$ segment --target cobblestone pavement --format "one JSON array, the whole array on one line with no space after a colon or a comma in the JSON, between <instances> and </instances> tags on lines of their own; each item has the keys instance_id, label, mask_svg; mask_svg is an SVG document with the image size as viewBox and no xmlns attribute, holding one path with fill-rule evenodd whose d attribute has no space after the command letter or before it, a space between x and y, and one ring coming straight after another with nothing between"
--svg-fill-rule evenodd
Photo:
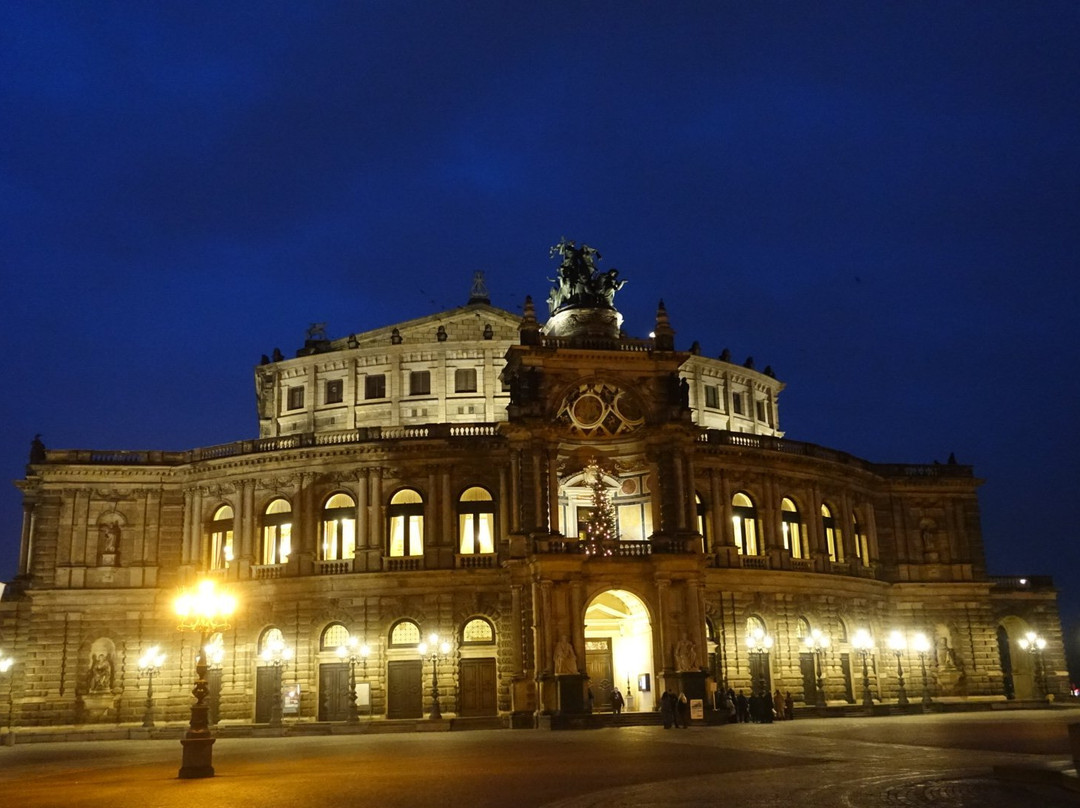
<instances>
[{"instance_id":1,"label":"cobblestone pavement","mask_svg":"<svg viewBox=\"0 0 1080 808\"><path fill-rule=\"evenodd\" d=\"M84 808L128 804L149 808L189 808L193 803L230 808L466 807L471 808L662 808L678 806L728 806L742 808L892 808L899 806L1008 808L1080 806L1080 794L1057 786L1001 781L993 773L994 765L1032 769L1068 763L1067 723L1080 721L1080 709L997 714L811 719L767 725L744 725L667 730L660 727L626 727L567 732L491 731L220 739L213 755L218 777L184 782L176 778L181 753L176 740L22 744L0 748L0 805L24 808Z\"/></svg>"}]
</instances>

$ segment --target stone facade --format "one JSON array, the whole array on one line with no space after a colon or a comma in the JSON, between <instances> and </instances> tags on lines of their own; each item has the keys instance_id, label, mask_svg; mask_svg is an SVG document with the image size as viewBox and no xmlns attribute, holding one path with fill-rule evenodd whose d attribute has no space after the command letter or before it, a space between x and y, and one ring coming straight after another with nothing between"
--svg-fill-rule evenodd
<instances>
[{"instance_id":1,"label":"stone facade","mask_svg":"<svg viewBox=\"0 0 1080 808\"><path fill-rule=\"evenodd\" d=\"M528 301L522 318L476 299L458 309L333 341L315 331L294 358L268 357L256 368L259 439L181 452L44 450L26 468L20 573L0 602L0 646L16 659L10 682L16 726L137 721L145 709L145 683L136 661L149 645L162 645L168 658L153 683L158 719L182 720L190 708L196 637L176 630L171 604L177 590L208 574L230 587L242 607L220 639L223 655L212 675L213 715L223 722L261 722L273 697L261 652L274 635L296 651L281 670L284 684L300 694L287 720L345 720L349 700L341 637L347 632L367 644L369 655L354 660L363 717L419 717L432 709L432 663L416 651L417 640L435 631L451 645L436 672L443 715L491 716L531 727L538 716L580 710L588 687L601 708L613 687L625 688L631 710L653 709L662 688L697 692L710 705L713 691L778 688L814 704L818 673L829 703L860 701L863 658L851 642L856 629L869 629L877 647L865 659L873 699L897 700L900 662L912 701L926 692L935 699L1032 699L1066 692L1064 656L1054 588L1049 580L987 577L973 470L965 465L880 465L815 445L784 440L779 428L779 383L771 372L674 349L673 331L661 304L652 338L642 341L593 329L576 336L565 311L557 335L544 330ZM596 511L605 502L617 516L620 536L596 538ZM893 630L928 639L924 652L886 648ZM767 653L751 652L747 640L757 626L773 641ZM812 629L831 639L817 659L803 642ZM1048 642L1038 654L1018 643L1031 630Z\"/></svg>"}]
</instances>

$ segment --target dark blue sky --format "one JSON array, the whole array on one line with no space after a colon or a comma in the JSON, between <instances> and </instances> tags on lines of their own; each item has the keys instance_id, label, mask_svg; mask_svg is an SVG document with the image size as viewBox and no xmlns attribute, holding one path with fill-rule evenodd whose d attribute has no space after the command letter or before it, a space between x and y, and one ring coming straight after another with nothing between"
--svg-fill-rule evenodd
<instances>
[{"instance_id":1,"label":"dark blue sky","mask_svg":"<svg viewBox=\"0 0 1080 808\"><path fill-rule=\"evenodd\" d=\"M291 356L311 322L326 322L331 338L465 303L473 271L485 270L494 303L517 312L526 293L543 301L553 269L546 252L562 235L592 245L629 281L617 300L632 336L647 334L662 296L682 347L697 339L706 354L752 355L789 384L779 403L786 434L882 462L943 462L951 451L983 477L983 524L991 573L1055 574L1070 636L1080 633L1080 548L1072 518L1080 477L1077 257L1080 250L1080 12L1076 2L817 3L133 3L9 3L0 8L0 246L4 396L0 396L0 467L7 479L19 479L34 432L53 448L192 448L256 435L252 366L276 345ZM14 573L20 522L19 492L0 486L0 580Z\"/></svg>"}]
</instances>

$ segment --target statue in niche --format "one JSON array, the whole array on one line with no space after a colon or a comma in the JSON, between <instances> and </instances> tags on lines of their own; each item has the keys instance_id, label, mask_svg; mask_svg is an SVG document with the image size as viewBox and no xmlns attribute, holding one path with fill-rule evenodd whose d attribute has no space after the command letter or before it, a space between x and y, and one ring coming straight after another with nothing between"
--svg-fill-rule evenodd
<instances>
[{"instance_id":1,"label":"statue in niche","mask_svg":"<svg viewBox=\"0 0 1080 808\"><path fill-rule=\"evenodd\" d=\"M110 523L102 524L100 528L100 533L102 552L110 554L116 553L118 548L121 533L119 524L111 521Z\"/></svg>"},{"instance_id":2,"label":"statue in niche","mask_svg":"<svg viewBox=\"0 0 1080 808\"><path fill-rule=\"evenodd\" d=\"M107 651L91 652L91 661L87 678L87 691L91 694L111 693L114 685L114 665L111 652Z\"/></svg>"},{"instance_id":3,"label":"statue in niche","mask_svg":"<svg viewBox=\"0 0 1080 808\"><path fill-rule=\"evenodd\" d=\"M573 647L566 635L561 635L555 646L553 654L554 660L554 671L556 675L569 674L574 674L578 673L578 668L577 657Z\"/></svg>"},{"instance_id":4,"label":"statue in niche","mask_svg":"<svg viewBox=\"0 0 1080 808\"><path fill-rule=\"evenodd\" d=\"M675 646L674 651L674 658L677 671L693 671L699 669L696 644L684 635Z\"/></svg>"}]
</instances>

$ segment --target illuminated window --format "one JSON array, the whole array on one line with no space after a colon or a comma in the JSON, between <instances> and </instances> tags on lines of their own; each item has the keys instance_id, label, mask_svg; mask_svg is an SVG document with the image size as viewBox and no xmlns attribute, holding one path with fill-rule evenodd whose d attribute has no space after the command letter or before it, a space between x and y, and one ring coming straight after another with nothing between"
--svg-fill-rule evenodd
<instances>
[{"instance_id":1,"label":"illuminated window","mask_svg":"<svg viewBox=\"0 0 1080 808\"><path fill-rule=\"evenodd\" d=\"M389 557L419 556L423 554L424 511L423 500L417 491L410 489L402 489L392 497L388 508L389 522Z\"/></svg>"},{"instance_id":2,"label":"illuminated window","mask_svg":"<svg viewBox=\"0 0 1080 808\"><path fill-rule=\"evenodd\" d=\"M260 656L264 651L283 648L285 645L284 636L280 629L274 627L270 627L263 631L258 643L258 652Z\"/></svg>"},{"instance_id":3,"label":"illuminated window","mask_svg":"<svg viewBox=\"0 0 1080 808\"><path fill-rule=\"evenodd\" d=\"M735 542L740 555L759 555L757 532L758 534L756 509L748 496L743 493L736 493L732 500L732 518Z\"/></svg>"},{"instance_id":4,"label":"illuminated window","mask_svg":"<svg viewBox=\"0 0 1080 808\"><path fill-rule=\"evenodd\" d=\"M327 650L332 651L347 644L349 633L346 627L340 623L331 623L323 632L321 639L320 646L321 650Z\"/></svg>"},{"instance_id":5,"label":"illuminated window","mask_svg":"<svg viewBox=\"0 0 1080 808\"><path fill-rule=\"evenodd\" d=\"M344 381L340 379L336 379L327 381L325 387L325 399L324 403L328 404L339 403L343 401Z\"/></svg>"},{"instance_id":6,"label":"illuminated window","mask_svg":"<svg viewBox=\"0 0 1080 808\"><path fill-rule=\"evenodd\" d=\"M836 522L828 505L822 503L821 512L823 529L826 541L826 547L830 561L841 564L844 560L842 541L842 531L837 528Z\"/></svg>"},{"instance_id":7,"label":"illuminated window","mask_svg":"<svg viewBox=\"0 0 1080 808\"><path fill-rule=\"evenodd\" d=\"M471 368L462 368L455 370L455 392L477 392L477 374L475 369Z\"/></svg>"},{"instance_id":8,"label":"illuminated window","mask_svg":"<svg viewBox=\"0 0 1080 808\"><path fill-rule=\"evenodd\" d=\"M783 498L781 506L783 541L785 549L789 550L793 558L801 558L805 557L803 538L801 532L801 523L798 511L793 501L788 498Z\"/></svg>"},{"instance_id":9,"label":"illuminated window","mask_svg":"<svg viewBox=\"0 0 1080 808\"><path fill-rule=\"evenodd\" d=\"M278 498L272 501L265 510L262 522L262 547L261 564L282 564L286 563L291 552L291 536L292 518L291 505L287 500Z\"/></svg>"},{"instance_id":10,"label":"illuminated window","mask_svg":"<svg viewBox=\"0 0 1080 808\"><path fill-rule=\"evenodd\" d=\"M378 399L386 398L386 381L384 373L365 376L365 400Z\"/></svg>"},{"instance_id":11,"label":"illuminated window","mask_svg":"<svg viewBox=\"0 0 1080 808\"><path fill-rule=\"evenodd\" d=\"M354 558L356 541L355 528L356 505L352 497L343 493L336 493L328 499L323 509L320 557L324 560L344 560Z\"/></svg>"},{"instance_id":12,"label":"illuminated window","mask_svg":"<svg viewBox=\"0 0 1080 808\"><path fill-rule=\"evenodd\" d=\"M287 396L287 409L292 410L304 408L304 386L288 387Z\"/></svg>"},{"instance_id":13,"label":"illuminated window","mask_svg":"<svg viewBox=\"0 0 1080 808\"><path fill-rule=\"evenodd\" d=\"M209 551L210 551L209 567L214 570L227 569L234 558L234 511L229 505L223 505L215 511L210 527Z\"/></svg>"},{"instance_id":14,"label":"illuminated window","mask_svg":"<svg viewBox=\"0 0 1080 808\"><path fill-rule=\"evenodd\" d=\"M418 624L411 620L401 620L392 626L389 636L389 643L391 647L398 647L415 646L420 643L420 630Z\"/></svg>"},{"instance_id":15,"label":"illuminated window","mask_svg":"<svg viewBox=\"0 0 1080 808\"><path fill-rule=\"evenodd\" d=\"M747 618L746 627L746 632L747 636L763 636L767 633L765 622L758 616L752 615Z\"/></svg>"},{"instance_id":16,"label":"illuminated window","mask_svg":"<svg viewBox=\"0 0 1080 808\"><path fill-rule=\"evenodd\" d=\"M796 636L800 641L811 634L811 628L809 622L806 618L800 616L796 622Z\"/></svg>"},{"instance_id":17,"label":"illuminated window","mask_svg":"<svg viewBox=\"0 0 1080 808\"><path fill-rule=\"evenodd\" d=\"M461 496L458 503L459 525L459 546L461 554L494 553L494 503L489 492L481 487L470 487Z\"/></svg>"},{"instance_id":18,"label":"illuminated window","mask_svg":"<svg viewBox=\"0 0 1080 808\"><path fill-rule=\"evenodd\" d=\"M705 404L706 408L719 409L719 391L717 386L711 385L705 385L704 389L705 397Z\"/></svg>"},{"instance_id":19,"label":"illuminated window","mask_svg":"<svg viewBox=\"0 0 1080 808\"><path fill-rule=\"evenodd\" d=\"M423 371L413 371L409 373L409 395L413 396L430 395L431 388L430 383L430 371L425 370Z\"/></svg>"},{"instance_id":20,"label":"illuminated window","mask_svg":"<svg viewBox=\"0 0 1080 808\"><path fill-rule=\"evenodd\" d=\"M853 513L852 520L852 531L854 546L856 557L863 566L870 566L870 561L868 543L868 538L865 531L859 522L857 516Z\"/></svg>"},{"instance_id":21,"label":"illuminated window","mask_svg":"<svg viewBox=\"0 0 1080 808\"><path fill-rule=\"evenodd\" d=\"M490 622L483 618L474 618L466 623L462 631L462 644L491 644L495 643L495 633L494 628Z\"/></svg>"},{"instance_id":22,"label":"illuminated window","mask_svg":"<svg viewBox=\"0 0 1080 808\"><path fill-rule=\"evenodd\" d=\"M704 546L708 547L709 542L707 532L707 521L706 517L707 511L706 505L699 494L695 493L696 513L696 527L698 532L702 537L704 542Z\"/></svg>"}]
</instances>

